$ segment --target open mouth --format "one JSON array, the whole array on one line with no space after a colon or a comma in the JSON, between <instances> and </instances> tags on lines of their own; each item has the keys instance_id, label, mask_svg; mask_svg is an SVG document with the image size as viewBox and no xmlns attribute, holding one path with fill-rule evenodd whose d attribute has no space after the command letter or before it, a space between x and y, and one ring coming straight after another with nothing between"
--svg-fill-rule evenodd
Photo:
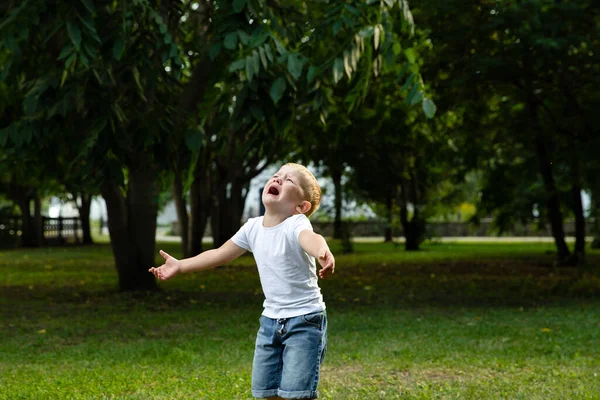
<instances>
[{"instance_id":1,"label":"open mouth","mask_svg":"<svg viewBox=\"0 0 600 400\"><path fill-rule=\"evenodd\" d=\"M273 186L271 186L268 191L268 194L277 195L279 194L279 190Z\"/></svg>"}]
</instances>

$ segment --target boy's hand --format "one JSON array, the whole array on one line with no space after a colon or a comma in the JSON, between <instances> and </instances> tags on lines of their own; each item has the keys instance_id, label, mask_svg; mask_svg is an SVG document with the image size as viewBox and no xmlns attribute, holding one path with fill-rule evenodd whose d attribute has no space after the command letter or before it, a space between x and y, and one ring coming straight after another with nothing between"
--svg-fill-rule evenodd
<instances>
[{"instance_id":1,"label":"boy's hand","mask_svg":"<svg viewBox=\"0 0 600 400\"><path fill-rule=\"evenodd\" d=\"M167 280L171 278L181 272L180 269L179 261L165 252L161 250L159 252L161 256L165 259L165 263L157 268L153 267L149 269L149 272L153 273L158 279L163 280Z\"/></svg>"},{"instance_id":2,"label":"boy's hand","mask_svg":"<svg viewBox=\"0 0 600 400\"><path fill-rule=\"evenodd\" d=\"M323 248L318 251L318 255L317 259L322 268L319 270L319 274L320 278L325 279L329 278L334 274L335 266L335 260L333 255L328 248Z\"/></svg>"}]
</instances>

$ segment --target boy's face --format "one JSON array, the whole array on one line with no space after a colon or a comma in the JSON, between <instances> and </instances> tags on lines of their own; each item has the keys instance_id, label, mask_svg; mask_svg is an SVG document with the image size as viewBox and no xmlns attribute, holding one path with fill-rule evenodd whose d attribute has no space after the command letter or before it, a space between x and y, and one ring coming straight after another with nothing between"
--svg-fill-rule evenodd
<instances>
[{"instance_id":1,"label":"boy's face","mask_svg":"<svg viewBox=\"0 0 600 400\"><path fill-rule=\"evenodd\" d=\"M289 215L293 215L297 212L296 207L301 206L304 201L304 195L301 186L302 175L296 170L289 166L283 166L267 183L262 194L262 200L266 210L273 212Z\"/></svg>"}]
</instances>

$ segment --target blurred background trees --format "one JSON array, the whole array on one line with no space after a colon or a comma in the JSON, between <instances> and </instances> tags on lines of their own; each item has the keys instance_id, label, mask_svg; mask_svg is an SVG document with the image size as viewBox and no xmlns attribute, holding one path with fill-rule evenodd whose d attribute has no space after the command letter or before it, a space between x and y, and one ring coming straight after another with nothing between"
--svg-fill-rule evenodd
<instances>
[{"instance_id":1,"label":"blurred background trees","mask_svg":"<svg viewBox=\"0 0 600 400\"><path fill-rule=\"evenodd\" d=\"M336 2L238 0L157 2L146 0L104 2L91 0L48 1L8 1L0 5L0 194L12 212L22 216L21 245L41 246L41 201L50 196L77 199L85 232L89 230L89 206L92 196L101 195L106 200L112 248L122 290L154 289L156 284L146 269L154 263L156 222L161 193L169 192L177 208L184 255L200 253L205 229L210 222L214 245L221 245L239 228L251 180L271 165L288 160L311 162L332 179L335 194L333 203L334 237L344 237L343 199L369 204L387 224L386 240L401 229L407 250L416 250L427 235L427 222L454 215L459 204L472 204L473 222L491 216L500 232L522 221L551 226L559 264L579 264L584 258L586 225L600 215L599 163L595 153L599 147L598 94L600 7L593 1L510 1L502 3L428 0L408 7L406 0ZM576 220L574 248L567 246L563 222L567 217ZM588 211L583 208L582 192L593 199Z\"/></svg>"}]
</instances>

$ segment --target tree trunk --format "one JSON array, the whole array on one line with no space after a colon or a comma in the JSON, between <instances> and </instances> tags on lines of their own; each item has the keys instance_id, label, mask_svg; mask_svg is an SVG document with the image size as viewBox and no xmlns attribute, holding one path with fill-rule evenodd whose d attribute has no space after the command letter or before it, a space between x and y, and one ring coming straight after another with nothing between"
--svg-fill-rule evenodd
<instances>
[{"instance_id":1,"label":"tree trunk","mask_svg":"<svg viewBox=\"0 0 600 400\"><path fill-rule=\"evenodd\" d=\"M21 245L27 247L38 247L42 245L43 241L43 229L41 215L41 209L39 199L36 201L34 215L31 215L31 203L32 197L27 193L27 189L23 187L13 188L11 195L21 211Z\"/></svg>"},{"instance_id":2,"label":"tree trunk","mask_svg":"<svg viewBox=\"0 0 600 400\"><path fill-rule=\"evenodd\" d=\"M560 201L557 187L554 180L551 162L549 160L545 140L538 134L535 140L537 154L539 162L540 170L543 180L546 193L546 205L551 226L552 232L557 250L557 254L559 262L567 260L570 256L570 252L566 244L563 223L563 216L560 207Z\"/></svg>"},{"instance_id":3,"label":"tree trunk","mask_svg":"<svg viewBox=\"0 0 600 400\"><path fill-rule=\"evenodd\" d=\"M563 262L569 258L570 252L566 244L563 223L563 218L560 206L559 194L554 179L552 163L549 156L545 139L538 120L538 111L533 89L533 80L530 76L527 81L527 109L531 131L534 133L534 140L540 171L544 184L546 195L546 205L554 239L557 250L558 262Z\"/></svg>"},{"instance_id":4,"label":"tree trunk","mask_svg":"<svg viewBox=\"0 0 600 400\"><path fill-rule=\"evenodd\" d=\"M203 252L203 242L202 242L212 207L211 178L210 170L206 164L202 165L198 160L194 174L194 180L191 185L190 192L191 218L191 230L190 253L192 256Z\"/></svg>"},{"instance_id":5,"label":"tree trunk","mask_svg":"<svg viewBox=\"0 0 600 400\"><path fill-rule=\"evenodd\" d=\"M108 224L112 247L119 279L119 287L121 291L156 290L157 286L153 275L147 270L154 265L156 224L158 205L157 191L154 182L155 177L151 169L143 167L129 169L129 179L127 193L127 198L125 198L119 185L111 181L105 182L102 186L102 194L107 204Z\"/></svg>"},{"instance_id":6,"label":"tree trunk","mask_svg":"<svg viewBox=\"0 0 600 400\"><path fill-rule=\"evenodd\" d=\"M341 170L336 166L333 168L331 168L331 174L334 185L334 195L335 193L334 204L335 213L334 220L334 226L333 239L340 239L343 237L342 214L342 195L343 197L341 179L342 174Z\"/></svg>"},{"instance_id":7,"label":"tree trunk","mask_svg":"<svg viewBox=\"0 0 600 400\"><path fill-rule=\"evenodd\" d=\"M591 191L591 200L590 215L593 220L592 231L594 238L591 244L591 249L600 249L600 199L598 199L598 195L600 195L600 190L593 187Z\"/></svg>"},{"instance_id":8,"label":"tree trunk","mask_svg":"<svg viewBox=\"0 0 600 400\"><path fill-rule=\"evenodd\" d=\"M387 220L387 224L385 230L384 238L384 242L392 242L393 237L392 230L392 226L393 216L392 212L393 206L393 199L391 195L387 200L386 205Z\"/></svg>"},{"instance_id":9,"label":"tree trunk","mask_svg":"<svg viewBox=\"0 0 600 400\"><path fill-rule=\"evenodd\" d=\"M540 170L544 183L546 194L546 205L550 221L552 232L557 250L558 260L561 261L567 260L570 255L570 252L566 244L563 223L563 217L560 208L560 203L558 191L553 176L552 165L549 160L545 143L543 139L538 135L535 140L536 144L536 149L539 162Z\"/></svg>"},{"instance_id":10,"label":"tree trunk","mask_svg":"<svg viewBox=\"0 0 600 400\"><path fill-rule=\"evenodd\" d=\"M581 186L577 185L573 185L571 190L573 198L573 210L575 217L575 238L576 238L574 254L576 258L575 262L579 264L582 262L585 254L585 237L586 233L585 220L582 200L581 195Z\"/></svg>"},{"instance_id":11,"label":"tree trunk","mask_svg":"<svg viewBox=\"0 0 600 400\"><path fill-rule=\"evenodd\" d=\"M20 196L16 200L18 206L21 211L21 245L27 247L36 247L35 240L33 221L30 211L30 199L26 196Z\"/></svg>"},{"instance_id":12,"label":"tree trunk","mask_svg":"<svg viewBox=\"0 0 600 400\"><path fill-rule=\"evenodd\" d=\"M41 213L41 199L39 195L35 191L33 200L34 202L33 228L34 229L35 239L36 246L42 246L44 243L44 232L43 219Z\"/></svg>"},{"instance_id":13,"label":"tree trunk","mask_svg":"<svg viewBox=\"0 0 600 400\"><path fill-rule=\"evenodd\" d=\"M91 233L90 218L90 212L92 200L92 195L84 193L78 194L73 194L79 213L79 217L81 224L83 235L83 244L94 244Z\"/></svg>"},{"instance_id":14,"label":"tree trunk","mask_svg":"<svg viewBox=\"0 0 600 400\"><path fill-rule=\"evenodd\" d=\"M405 238L405 251L419 251L423 236L423 223L420 219L420 215L418 207L413 202L413 215L410 220L408 214L409 197L415 197L413 196L409 196L408 189L408 183L405 181L400 184L401 189L398 198L398 202L400 205L400 218L404 236Z\"/></svg>"},{"instance_id":15,"label":"tree trunk","mask_svg":"<svg viewBox=\"0 0 600 400\"><path fill-rule=\"evenodd\" d=\"M405 251L416 251L420 250L420 245L422 242L423 232L422 228L423 226L422 222L419 217L418 212L415 211L413 216L409 221L408 216L408 211L406 207L401 207L401 217L404 222L402 222L404 232L405 240Z\"/></svg>"},{"instance_id":16,"label":"tree trunk","mask_svg":"<svg viewBox=\"0 0 600 400\"><path fill-rule=\"evenodd\" d=\"M216 193L217 201L213 204L213 208L211 212L211 223L214 245L215 248L219 247L232 237L238 231L241 226L241 219L243 214L246 195L249 182L245 185L238 180L228 183L220 183L216 189Z\"/></svg>"},{"instance_id":17,"label":"tree trunk","mask_svg":"<svg viewBox=\"0 0 600 400\"><path fill-rule=\"evenodd\" d=\"M189 220L187 208L187 203L183 189L183 185L180 171L176 171L173 184L173 196L177 214L182 247L182 253L184 258L190 257L189 230Z\"/></svg>"}]
</instances>

